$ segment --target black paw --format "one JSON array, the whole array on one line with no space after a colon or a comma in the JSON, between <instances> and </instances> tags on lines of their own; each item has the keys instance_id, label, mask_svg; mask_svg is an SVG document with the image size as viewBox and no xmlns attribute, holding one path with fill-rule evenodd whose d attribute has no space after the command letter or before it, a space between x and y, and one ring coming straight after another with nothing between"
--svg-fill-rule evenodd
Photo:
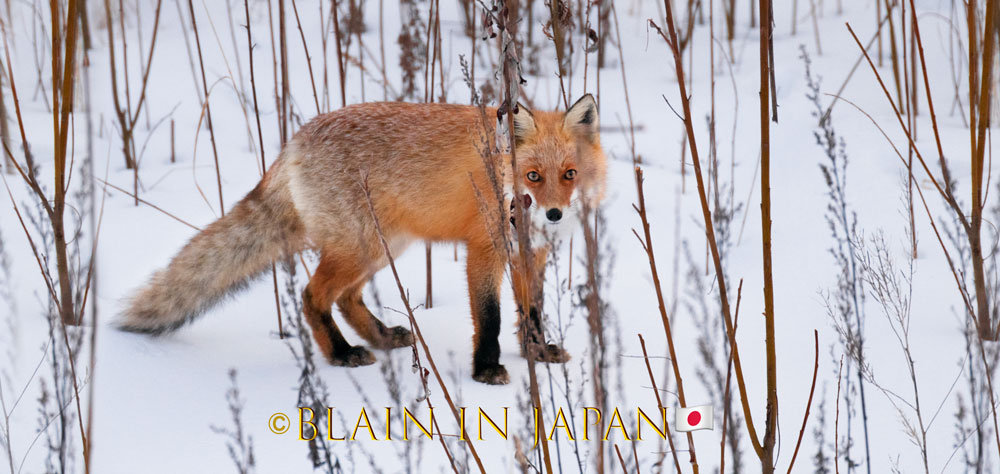
<instances>
[{"instance_id":1,"label":"black paw","mask_svg":"<svg viewBox=\"0 0 1000 474\"><path fill-rule=\"evenodd\" d=\"M475 370L473 376L474 380L483 383L491 385L504 385L509 383L509 376L504 366L498 364L493 366L489 366L484 368Z\"/></svg>"},{"instance_id":2,"label":"black paw","mask_svg":"<svg viewBox=\"0 0 1000 474\"><path fill-rule=\"evenodd\" d=\"M382 340L379 345L379 348L384 349L391 349L410 346L414 343L414 337L410 330L401 326L394 326L396 327L387 328L382 331Z\"/></svg>"},{"instance_id":3,"label":"black paw","mask_svg":"<svg viewBox=\"0 0 1000 474\"><path fill-rule=\"evenodd\" d=\"M334 354L330 361L332 365L336 366L351 367L356 367L370 365L375 362L375 358L373 354L365 348L360 346L353 346L343 352Z\"/></svg>"}]
</instances>

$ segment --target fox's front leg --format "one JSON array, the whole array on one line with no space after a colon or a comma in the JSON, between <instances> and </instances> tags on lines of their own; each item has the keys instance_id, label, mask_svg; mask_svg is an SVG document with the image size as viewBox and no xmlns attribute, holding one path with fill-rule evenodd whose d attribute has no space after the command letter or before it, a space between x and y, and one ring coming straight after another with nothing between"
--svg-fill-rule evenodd
<instances>
[{"instance_id":1,"label":"fox's front leg","mask_svg":"<svg viewBox=\"0 0 1000 474\"><path fill-rule=\"evenodd\" d=\"M467 244L467 276L474 330L473 378L480 382L496 385L509 383L509 377L505 367L499 363L500 350L499 337L501 322L499 299L499 288L502 280L504 260L496 251L491 243L471 243Z\"/></svg>"},{"instance_id":2,"label":"fox's front leg","mask_svg":"<svg viewBox=\"0 0 1000 474\"><path fill-rule=\"evenodd\" d=\"M545 340L541 312L539 306L543 301L543 292L545 268L547 260L547 248L540 248L533 251L533 258L526 270L519 262L515 262L514 271L512 275L515 298L518 305L519 321L519 327L518 332L522 356L527 358L533 356L537 361L549 363L564 363L570 359L569 354L562 348L554 344L547 344ZM529 287L529 276L533 278L534 288L533 295Z\"/></svg>"}]
</instances>

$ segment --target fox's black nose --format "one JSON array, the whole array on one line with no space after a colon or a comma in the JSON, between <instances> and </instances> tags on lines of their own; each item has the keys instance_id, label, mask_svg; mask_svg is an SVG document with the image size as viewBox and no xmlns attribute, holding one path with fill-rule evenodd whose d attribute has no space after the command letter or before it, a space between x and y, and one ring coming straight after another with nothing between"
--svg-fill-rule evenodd
<instances>
[{"instance_id":1,"label":"fox's black nose","mask_svg":"<svg viewBox=\"0 0 1000 474\"><path fill-rule=\"evenodd\" d=\"M560 209L555 208L551 208L546 212L546 216L550 222L557 222L562 218L562 213Z\"/></svg>"}]
</instances>

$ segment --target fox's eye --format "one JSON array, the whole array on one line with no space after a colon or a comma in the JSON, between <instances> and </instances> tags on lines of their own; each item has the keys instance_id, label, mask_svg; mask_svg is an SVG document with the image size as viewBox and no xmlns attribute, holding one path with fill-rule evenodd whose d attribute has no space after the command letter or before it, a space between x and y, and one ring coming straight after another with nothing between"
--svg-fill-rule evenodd
<instances>
[{"instance_id":1,"label":"fox's eye","mask_svg":"<svg viewBox=\"0 0 1000 474\"><path fill-rule=\"evenodd\" d=\"M526 176L529 181L533 182L537 182L541 180L541 178L540 174L535 171L529 171Z\"/></svg>"},{"instance_id":2,"label":"fox's eye","mask_svg":"<svg viewBox=\"0 0 1000 474\"><path fill-rule=\"evenodd\" d=\"M570 169L565 172L563 178L569 180L573 180L578 172L574 169Z\"/></svg>"}]
</instances>

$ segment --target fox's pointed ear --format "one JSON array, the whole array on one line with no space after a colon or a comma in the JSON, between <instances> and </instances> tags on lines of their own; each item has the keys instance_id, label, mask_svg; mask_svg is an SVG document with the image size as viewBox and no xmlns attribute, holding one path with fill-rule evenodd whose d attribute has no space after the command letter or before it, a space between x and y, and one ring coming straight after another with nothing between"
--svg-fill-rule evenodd
<instances>
[{"instance_id":1,"label":"fox's pointed ear","mask_svg":"<svg viewBox=\"0 0 1000 474\"><path fill-rule=\"evenodd\" d=\"M519 145L536 133L536 127L532 112L524 104L518 103L516 111L513 115L513 131L515 144Z\"/></svg>"},{"instance_id":2,"label":"fox's pointed ear","mask_svg":"<svg viewBox=\"0 0 1000 474\"><path fill-rule=\"evenodd\" d=\"M590 141L592 141L597 138L599 130L599 124L597 104L594 98L591 94L585 94L569 108L564 117L564 128L573 133Z\"/></svg>"}]
</instances>

